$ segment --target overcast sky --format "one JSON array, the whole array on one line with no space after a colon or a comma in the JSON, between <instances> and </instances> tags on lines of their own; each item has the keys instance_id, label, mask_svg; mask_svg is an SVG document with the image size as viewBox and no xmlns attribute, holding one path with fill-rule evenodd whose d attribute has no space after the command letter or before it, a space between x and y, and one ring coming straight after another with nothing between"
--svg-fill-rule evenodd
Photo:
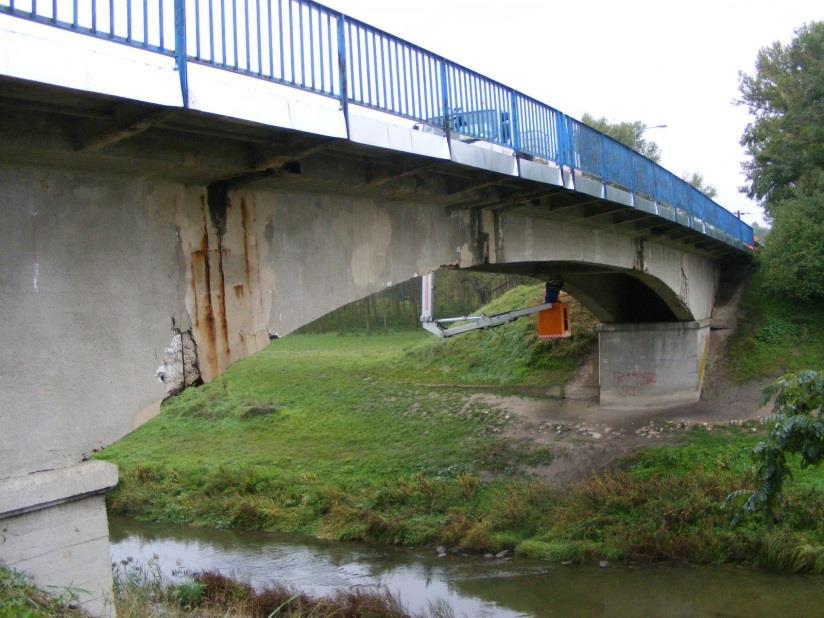
<instances>
[{"instance_id":1,"label":"overcast sky","mask_svg":"<svg viewBox=\"0 0 824 618\"><path fill-rule=\"evenodd\" d=\"M743 210L745 222L762 221L759 208L737 190L745 182L739 167L745 156L738 142L749 117L745 108L733 104L738 95L738 71L753 72L757 50L776 40L788 43L797 27L806 22L824 19L824 0L700 0L673 2L662 0L576 0L568 2L542 0L321 0L324 4L416 43L535 97L579 119L586 112L618 121L639 120L649 125L667 124L668 128L648 130L647 136L662 145L664 166L679 175L696 170L720 191L716 200L730 210Z\"/></svg>"}]
</instances>

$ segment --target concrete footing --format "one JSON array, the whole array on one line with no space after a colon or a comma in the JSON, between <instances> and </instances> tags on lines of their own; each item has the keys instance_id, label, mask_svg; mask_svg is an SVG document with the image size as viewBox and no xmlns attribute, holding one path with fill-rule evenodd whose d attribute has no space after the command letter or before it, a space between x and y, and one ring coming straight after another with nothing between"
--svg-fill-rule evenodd
<instances>
[{"instance_id":1,"label":"concrete footing","mask_svg":"<svg viewBox=\"0 0 824 618\"><path fill-rule=\"evenodd\" d=\"M73 595L84 610L93 616L114 616L107 516L103 494L117 485L118 475L116 466L105 462L93 461L66 468L37 472L23 476L0 479L0 563L31 575L35 584L48 592Z\"/></svg>"},{"instance_id":2,"label":"concrete footing","mask_svg":"<svg viewBox=\"0 0 824 618\"><path fill-rule=\"evenodd\" d=\"M686 322L626 324L600 324L598 328L599 336L599 404L608 407L637 407L666 406L693 402L699 400L709 348L710 320Z\"/></svg>"}]
</instances>

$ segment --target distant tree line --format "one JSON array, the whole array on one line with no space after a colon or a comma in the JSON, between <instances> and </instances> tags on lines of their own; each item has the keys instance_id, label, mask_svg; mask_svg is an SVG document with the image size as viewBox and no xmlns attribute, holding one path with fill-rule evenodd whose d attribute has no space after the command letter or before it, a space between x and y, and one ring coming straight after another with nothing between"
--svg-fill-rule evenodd
<instances>
[{"instance_id":1,"label":"distant tree line","mask_svg":"<svg viewBox=\"0 0 824 618\"><path fill-rule=\"evenodd\" d=\"M301 333L346 332L357 331L371 333L405 330L414 330L420 328L420 313L421 277L416 277L339 308L300 329ZM436 317L448 317L470 314L500 295L518 285L525 283L534 283L534 279L517 275L488 273L459 270L445 270L435 273L434 306Z\"/></svg>"}]
</instances>

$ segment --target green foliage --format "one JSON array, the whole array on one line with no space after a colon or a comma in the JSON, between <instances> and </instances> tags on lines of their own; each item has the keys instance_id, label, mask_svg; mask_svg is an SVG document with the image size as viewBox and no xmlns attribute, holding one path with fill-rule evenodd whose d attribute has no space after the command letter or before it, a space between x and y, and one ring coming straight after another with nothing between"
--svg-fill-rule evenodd
<instances>
[{"instance_id":1,"label":"green foliage","mask_svg":"<svg viewBox=\"0 0 824 618\"><path fill-rule=\"evenodd\" d=\"M597 118L585 112L582 118L584 123L604 133L619 142L640 153L655 162L659 162L661 155L660 147L654 141L644 138L644 133L648 128L646 124L640 121L613 122L604 117Z\"/></svg>"},{"instance_id":2,"label":"green foliage","mask_svg":"<svg viewBox=\"0 0 824 618\"><path fill-rule=\"evenodd\" d=\"M516 554L523 557L554 562L579 562L590 561L603 556L603 548L597 544L590 541L571 540L550 542L535 540L528 540L519 544L516 549Z\"/></svg>"},{"instance_id":3,"label":"green foliage","mask_svg":"<svg viewBox=\"0 0 824 618\"><path fill-rule=\"evenodd\" d=\"M817 194L788 199L783 202L781 209L775 212L772 232L766 239L762 260L766 282L774 290L796 299L811 301L824 299L824 191Z\"/></svg>"},{"instance_id":4,"label":"green foliage","mask_svg":"<svg viewBox=\"0 0 824 618\"><path fill-rule=\"evenodd\" d=\"M774 425L766 440L759 443L753 450L753 459L756 465L758 485L744 505L745 512L761 512L771 525L775 517L776 505L781 496L786 479L792 474L788 459L793 455L799 455L801 468L817 465L824 459L824 419L821 414L824 403L824 372L804 371L798 373L785 375L764 390L767 399L775 398L773 414Z\"/></svg>"},{"instance_id":5,"label":"green foliage","mask_svg":"<svg viewBox=\"0 0 824 618\"><path fill-rule=\"evenodd\" d=\"M741 141L751 159L744 166L748 181L747 192L749 196L761 200L770 215L775 216L787 199L796 196L801 192L818 193L824 190L824 21L807 24L798 29L793 40L787 46L777 42L758 51L755 75L742 74L740 78L741 103L746 105L754 119L747 127Z\"/></svg>"},{"instance_id":6,"label":"green foliage","mask_svg":"<svg viewBox=\"0 0 824 618\"><path fill-rule=\"evenodd\" d=\"M726 357L731 377L741 382L765 378L773 379L789 371L798 371L808 367L824 367L824 306L817 302L795 300L781 291L776 291L763 272L765 266L761 265L753 275L741 301L738 327L730 339Z\"/></svg>"},{"instance_id":7,"label":"green foliage","mask_svg":"<svg viewBox=\"0 0 824 618\"><path fill-rule=\"evenodd\" d=\"M183 582L170 588L170 596L174 603L184 608L191 608L200 605L204 599L205 586L201 582L194 581L192 582Z\"/></svg>"},{"instance_id":8,"label":"green foliage","mask_svg":"<svg viewBox=\"0 0 824 618\"><path fill-rule=\"evenodd\" d=\"M776 42L758 52L755 75L741 75L741 102L747 105L754 119L747 127L741 141L751 159L743 165L749 182L746 189L749 196L759 199L774 223L771 234L766 239L763 260L766 279L772 288L800 300L824 300L824 136L824 21L807 24L798 29L793 40L787 46Z\"/></svg>"}]
</instances>

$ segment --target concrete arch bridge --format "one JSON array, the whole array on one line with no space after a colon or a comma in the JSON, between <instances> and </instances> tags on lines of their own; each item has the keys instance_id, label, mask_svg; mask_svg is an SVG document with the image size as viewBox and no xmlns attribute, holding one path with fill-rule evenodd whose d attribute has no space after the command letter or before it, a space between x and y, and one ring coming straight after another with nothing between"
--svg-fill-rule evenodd
<instances>
[{"instance_id":1,"label":"concrete arch bridge","mask_svg":"<svg viewBox=\"0 0 824 618\"><path fill-rule=\"evenodd\" d=\"M600 397L605 406L663 404L694 400L700 395L716 289L750 255L752 229L656 164L558 111L455 63L313 2L290 0L237 14L234 20L206 19L202 0L126 2L127 11L111 13L106 2L7 2L0 1L0 415L0 561L33 573L38 582L88 589L84 605L94 614L110 614L111 578L103 494L118 480L115 468L87 457L154 416L167 393L200 378L211 381L232 363L265 347L272 332L283 335L346 303L442 266L564 277L566 288L600 318Z\"/></svg>"}]
</instances>

